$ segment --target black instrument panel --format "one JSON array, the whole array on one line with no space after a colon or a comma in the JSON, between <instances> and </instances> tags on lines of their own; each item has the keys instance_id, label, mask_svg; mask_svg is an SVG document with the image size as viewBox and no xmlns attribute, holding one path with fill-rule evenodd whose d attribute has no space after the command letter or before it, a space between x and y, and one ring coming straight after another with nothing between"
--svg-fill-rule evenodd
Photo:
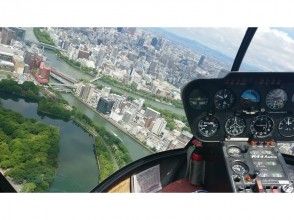
<instances>
[{"instance_id":1,"label":"black instrument panel","mask_svg":"<svg viewBox=\"0 0 294 220\"><path fill-rule=\"evenodd\" d=\"M204 141L222 141L230 137L243 137L264 140L273 139L277 141L289 141L294 139L294 116L293 112L294 106L294 73L277 73L265 72L261 73L255 72L231 72L225 78L213 79L201 79L195 80L186 85L182 92L182 98L187 118L194 136Z\"/></svg>"}]
</instances>

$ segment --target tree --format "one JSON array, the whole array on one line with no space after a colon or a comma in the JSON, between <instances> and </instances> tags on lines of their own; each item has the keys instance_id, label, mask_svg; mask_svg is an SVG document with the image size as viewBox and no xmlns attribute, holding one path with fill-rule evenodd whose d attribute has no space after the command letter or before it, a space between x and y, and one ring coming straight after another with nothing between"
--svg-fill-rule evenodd
<instances>
[{"instance_id":1,"label":"tree","mask_svg":"<svg viewBox=\"0 0 294 220\"><path fill-rule=\"evenodd\" d=\"M34 192L37 187L35 183L29 182L30 183L25 183L22 188L22 191L25 192Z\"/></svg>"}]
</instances>

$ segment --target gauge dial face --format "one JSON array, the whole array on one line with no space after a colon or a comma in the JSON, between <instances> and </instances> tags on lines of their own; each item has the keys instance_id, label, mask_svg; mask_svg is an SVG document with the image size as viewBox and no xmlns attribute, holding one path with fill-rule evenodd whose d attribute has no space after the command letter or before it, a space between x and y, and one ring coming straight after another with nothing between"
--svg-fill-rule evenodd
<instances>
[{"instance_id":1,"label":"gauge dial face","mask_svg":"<svg viewBox=\"0 0 294 220\"><path fill-rule=\"evenodd\" d=\"M207 95L207 94L204 93L204 91L196 89L192 91L189 98L189 103L191 107L197 110L205 110L208 105L209 99Z\"/></svg>"},{"instance_id":2,"label":"gauge dial face","mask_svg":"<svg viewBox=\"0 0 294 220\"><path fill-rule=\"evenodd\" d=\"M259 103L260 101L260 96L258 92L252 89L247 89L249 90L245 90L241 95L241 99L246 102L255 103Z\"/></svg>"},{"instance_id":3,"label":"gauge dial face","mask_svg":"<svg viewBox=\"0 0 294 220\"><path fill-rule=\"evenodd\" d=\"M234 96L232 92L228 89L222 89L218 91L217 91L214 97L214 99L215 107L220 110L224 110L227 109L231 107L234 101Z\"/></svg>"},{"instance_id":4,"label":"gauge dial face","mask_svg":"<svg viewBox=\"0 0 294 220\"><path fill-rule=\"evenodd\" d=\"M240 161L235 162L233 163L232 167L231 167L235 174L243 176L249 172L249 170L248 166L244 163Z\"/></svg>"},{"instance_id":5,"label":"gauge dial face","mask_svg":"<svg viewBox=\"0 0 294 220\"><path fill-rule=\"evenodd\" d=\"M272 110L277 110L282 109L285 105L288 99L287 94L283 89L274 89L269 92L266 97L266 103L267 107L271 109Z\"/></svg>"},{"instance_id":6,"label":"gauge dial face","mask_svg":"<svg viewBox=\"0 0 294 220\"><path fill-rule=\"evenodd\" d=\"M241 149L236 146L230 146L227 150L227 154L232 157L236 158L241 157Z\"/></svg>"},{"instance_id":7,"label":"gauge dial face","mask_svg":"<svg viewBox=\"0 0 294 220\"><path fill-rule=\"evenodd\" d=\"M244 120L242 118L235 116L228 119L225 124L225 130L228 135L235 136L242 134L244 131L246 126Z\"/></svg>"},{"instance_id":8,"label":"gauge dial face","mask_svg":"<svg viewBox=\"0 0 294 220\"><path fill-rule=\"evenodd\" d=\"M280 134L285 137L294 137L294 118L292 117L287 117L283 119L279 124L278 129Z\"/></svg>"},{"instance_id":9,"label":"gauge dial face","mask_svg":"<svg viewBox=\"0 0 294 220\"><path fill-rule=\"evenodd\" d=\"M240 103L243 109L243 112L250 113L256 111L256 109L261 100L260 98L260 94L256 91L252 89L247 89L249 90L245 90L241 95L241 98Z\"/></svg>"},{"instance_id":10,"label":"gauge dial face","mask_svg":"<svg viewBox=\"0 0 294 220\"><path fill-rule=\"evenodd\" d=\"M269 116L263 115L261 116L259 116L255 117L250 127L251 132L255 137L262 138L268 136L272 131L274 126L274 122L273 121Z\"/></svg>"},{"instance_id":11,"label":"gauge dial face","mask_svg":"<svg viewBox=\"0 0 294 220\"><path fill-rule=\"evenodd\" d=\"M211 116L205 116L207 117L203 117L198 123L198 130L201 135L205 137L212 137L217 131L219 126L219 122L218 121L215 117Z\"/></svg>"}]
</instances>

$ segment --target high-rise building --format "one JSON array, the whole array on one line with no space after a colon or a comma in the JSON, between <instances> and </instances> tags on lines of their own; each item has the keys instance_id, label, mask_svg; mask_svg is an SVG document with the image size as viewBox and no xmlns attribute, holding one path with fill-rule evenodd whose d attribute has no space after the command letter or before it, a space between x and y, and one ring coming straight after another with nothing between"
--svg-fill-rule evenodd
<instances>
[{"instance_id":1,"label":"high-rise building","mask_svg":"<svg viewBox=\"0 0 294 220\"><path fill-rule=\"evenodd\" d=\"M23 41L25 39L25 35L26 31L24 29L15 27L14 27L9 28L15 32L15 34L16 40L21 41Z\"/></svg>"},{"instance_id":2,"label":"high-rise building","mask_svg":"<svg viewBox=\"0 0 294 220\"><path fill-rule=\"evenodd\" d=\"M49 82L49 78L51 70L51 69L45 66L44 62L41 62L39 69L34 75L35 79L40 83L43 84L47 84Z\"/></svg>"},{"instance_id":3,"label":"high-rise building","mask_svg":"<svg viewBox=\"0 0 294 220\"><path fill-rule=\"evenodd\" d=\"M31 70L37 68L39 68L40 65L43 59L44 58L40 55L36 53L29 51L28 50L25 54L24 58L24 62L29 65L30 69Z\"/></svg>"},{"instance_id":4,"label":"high-rise building","mask_svg":"<svg viewBox=\"0 0 294 220\"><path fill-rule=\"evenodd\" d=\"M133 113L130 111L125 111L123 115L123 116L122 120L126 123L132 122L131 121L133 118Z\"/></svg>"},{"instance_id":5,"label":"high-rise building","mask_svg":"<svg viewBox=\"0 0 294 220\"><path fill-rule=\"evenodd\" d=\"M113 61L115 61L118 55L119 50L118 49L117 47L113 47L111 53L111 57Z\"/></svg>"},{"instance_id":6,"label":"high-rise building","mask_svg":"<svg viewBox=\"0 0 294 220\"><path fill-rule=\"evenodd\" d=\"M120 33L124 32L124 28L122 27L117 27L117 32L121 32Z\"/></svg>"},{"instance_id":7,"label":"high-rise building","mask_svg":"<svg viewBox=\"0 0 294 220\"><path fill-rule=\"evenodd\" d=\"M103 63L104 58L106 54L106 52L102 49L100 49L96 58L96 63L95 64L97 68L101 67Z\"/></svg>"},{"instance_id":8,"label":"high-rise building","mask_svg":"<svg viewBox=\"0 0 294 220\"><path fill-rule=\"evenodd\" d=\"M145 40L144 38L139 38L137 43L137 47L143 47Z\"/></svg>"},{"instance_id":9,"label":"high-rise building","mask_svg":"<svg viewBox=\"0 0 294 220\"><path fill-rule=\"evenodd\" d=\"M111 110L114 104L114 101L107 98L100 98L99 102L98 100L97 109L98 111L104 114L110 114L111 112Z\"/></svg>"},{"instance_id":10,"label":"high-rise building","mask_svg":"<svg viewBox=\"0 0 294 220\"><path fill-rule=\"evenodd\" d=\"M94 87L93 85L89 84L85 85L84 84L81 88L80 95L79 95L81 99L84 99L82 100L88 101L88 98L89 100L91 94L93 93Z\"/></svg>"},{"instance_id":11,"label":"high-rise building","mask_svg":"<svg viewBox=\"0 0 294 220\"><path fill-rule=\"evenodd\" d=\"M0 60L11 62L13 62L13 54L12 53L0 52Z\"/></svg>"},{"instance_id":12,"label":"high-rise building","mask_svg":"<svg viewBox=\"0 0 294 220\"><path fill-rule=\"evenodd\" d=\"M165 129L167 123L164 118L157 118L154 123L153 127L152 128L152 132L157 135L160 135L163 130L164 129Z\"/></svg>"},{"instance_id":13,"label":"high-rise building","mask_svg":"<svg viewBox=\"0 0 294 220\"><path fill-rule=\"evenodd\" d=\"M141 110L143 106L145 100L143 98L139 98L139 99L134 100L134 104L135 102L138 106L138 110Z\"/></svg>"},{"instance_id":14,"label":"high-rise building","mask_svg":"<svg viewBox=\"0 0 294 220\"><path fill-rule=\"evenodd\" d=\"M136 27L129 27L128 29L127 27L127 32L132 35L134 35L136 31Z\"/></svg>"},{"instance_id":15,"label":"high-rise building","mask_svg":"<svg viewBox=\"0 0 294 220\"><path fill-rule=\"evenodd\" d=\"M197 65L200 67L204 64L205 56L203 55L202 54L199 60Z\"/></svg>"},{"instance_id":16,"label":"high-rise building","mask_svg":"<svg viewBox=\"0 0 294 220\"><path fill-rule=\"evenodd\" d=\"M90 57L91 53L90 51L79 50L78 54L78 58L84 59L88 59Z\"/></svg>"},{"instance_id":17,"label":"high-rise building","mask_svg":"<svg viewBox=\"0 0 294 220\"><path fill-rule=\"evenodd\" d=\"M157 63L152 61L148 69L147 74L154 75L155 75Z\"/></svg>"},{"instance_id":18,"label":"high-rise building","mask_svg":"<svg viewBox=\"0 0 294 220\"><path fill-rule=\"evenodd\" d=\"M154 118L152 117L147 117L145 120L145 122L144 127L151 130L152 128L153 123L151 122L154 122Z\"/></svg>"},{"instance_id":19,"label":"high-rise building","mask_svg":"<svg viewBox=\"0 0 294 220\"><path fill-rule=\"evenodd\" d=\"M0 60L0 70L4 70L12 72L15 70L14 64L12 62Z\"/></svg>"},{"instance_id":20,"label":"high-rise building","mask_svg":"<svg viewBox=\"0 0 294 220\"><path fill-rule=\"evenodd\" d=\"M146 111L145 112L144 116L148 118L149 117L151 117L155 119L159 117L160 115L160 113L159 112L154 110L154 109L147 107Z\"/></svg>"},{"instance_id":21,"label":"high-rise building","mask_svg":"<svg viewBox=\"0 0 294 220\"><path fill-rule=\"evenodd\" d=\"M10 45L12 40L12 39L16 39L16 35L14 31L9 28L2 28L1 37L1 43L3 44Z\"/></svg>"},{"instance_id":22,"label":"high-rise building","mask_svg":"<svg viewBox=\"0 0 294 220\"><path fill-rule=\"evenodd\" d=\"M103 87L101 91L102 95L102 96L107 97L109 96L111 91L111 87Z\"/></svg>"},{"instance_id":23,"label":"high-rise building","mask_svg":"<svg viewBox=\"0 0 294 220\"><path fill-rule=\"evenodd\" d=\"M152 37L151 44L153 47L157 47L158 41L158 40L155 36L153 39Z\"/></svg>"},{"instance_id":24,"label":"high-rise building","mask_svg":"<svg viewBox=\"0 0 294 220\"><path fill-rule=\"evenodd\" d=\"M25 64L24 62L24 58L21 56L14 56L13 58L13 62L15 66L15 71L17 74L21 74L24 73Z\"/></svg>"}]
</instances>

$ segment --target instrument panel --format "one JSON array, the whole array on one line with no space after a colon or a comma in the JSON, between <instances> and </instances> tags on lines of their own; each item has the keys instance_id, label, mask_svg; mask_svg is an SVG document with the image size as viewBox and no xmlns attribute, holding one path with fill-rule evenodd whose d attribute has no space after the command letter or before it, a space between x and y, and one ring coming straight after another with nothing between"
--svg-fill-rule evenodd
<instances>
[{"instance_id":1,"label":"instrument panel","mask_svg":"<svg viewBox=\"0 0 294 220\"><path fill-rule=\"evenodd\" d=\"M250 138L259 141L271 140L280 141L291 141L294 137L294 116L293 112L294 106L294 73L259 73L233 72L228 74L225 78L213 79L199 79L191 82L182 90L182 98L187 118L194 136L203 141L217 142L232 138Z\"/></svg>"}]
</instances>

